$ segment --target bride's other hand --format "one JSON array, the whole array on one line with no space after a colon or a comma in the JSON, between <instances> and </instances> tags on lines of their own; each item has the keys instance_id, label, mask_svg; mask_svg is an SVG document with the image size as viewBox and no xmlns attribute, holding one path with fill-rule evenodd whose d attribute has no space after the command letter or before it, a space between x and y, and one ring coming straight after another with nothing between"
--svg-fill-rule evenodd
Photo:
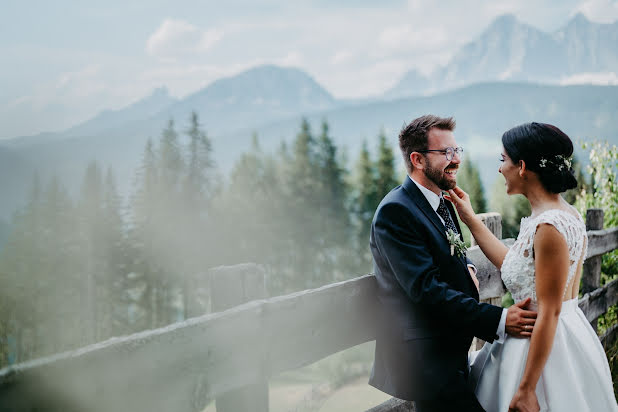
<instances>
[{"instance_id":1,"label":"bride's other hand","mask_svg":"<svg viewBox=\"0 0 618 412\"><path fill-rule=\"evenodd\" d=\"M519 388L512 400L509 406L508 412L536 412L540 411L540 408L536 394L534 390L524 390Z\"/></svg>"},{"instance_id":2,"label":"bride's other hand","mask_svg":"<svg viewBox=\"0 0 618 412\"><path fill-rule=\"evenodd\" d=\"M443 196L448 200L452 202L455 207L460 218L467 226L475 216L475 213L472 207L470 200L469 195L457 186L454 189L448 190L448 195Z\"/></svg>"}]
</instances>

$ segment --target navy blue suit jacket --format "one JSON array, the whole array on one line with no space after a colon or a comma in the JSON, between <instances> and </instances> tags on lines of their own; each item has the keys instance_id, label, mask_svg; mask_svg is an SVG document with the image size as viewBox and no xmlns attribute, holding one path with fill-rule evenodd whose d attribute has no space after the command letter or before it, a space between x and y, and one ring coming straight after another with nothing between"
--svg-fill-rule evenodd
<instances>
[{"instance_id":1,"label":"navy blue suit jacket","mask_svg":"<svg viewBox=\"0 0 618 412\"><path fill-rule=\"evenodd\" d=\"M494 341L503 308L479 302L479 295L469 274L466 257L452 256L444 225L414 182L407 176L402 185L394 189L382 200L375 213L371 228L370 245L374 260L374 272L377 282L377 296L380 310L374 364L369 383L373 386L400 399L413 400L434 400L442 388L458 374L467 374L467 353L474 335L489 342ZM453 207L447 202L448 208L459 231L459 227Z\"/></svg>"}]
</instances>

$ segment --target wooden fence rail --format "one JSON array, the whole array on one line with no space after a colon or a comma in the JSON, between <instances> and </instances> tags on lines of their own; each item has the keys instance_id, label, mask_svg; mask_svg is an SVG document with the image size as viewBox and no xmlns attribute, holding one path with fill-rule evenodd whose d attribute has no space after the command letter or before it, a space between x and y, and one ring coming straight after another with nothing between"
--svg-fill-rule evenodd
<instances>
[{"instance_id":1,"label":"wooden fence rail","mask_svg":"<svg viewBox=\"0 0 618 412\"><path fill-rule=\"evenodd\" d=\"M350 280L275 298L255 300L223 311L194 318L163 328L112 339L77 350L19 364L0 370L0 410L20 412L27 411L201 411L209 399L217 399L217 407L225 410L225 400L248 389L268 391L263 383L281 372L302 367L337 352L375 339L376 283L372 274ZM488 261L477 247L471 247L468 255L479 269L482 299L494 299L505 294L498 272ZM618 280L586 294L579 303L591 322L618 302ZM588 260L618 248L618 228L589 231ZM242 277L228 276L237 285L230 290L244 290L241 301L253 298L251 291L257 288L259 297L260 279L246 275L252 267L244 265L235 269L218 269L218 273L234 271L242 273ZM393 399L371 411L396 411L413 410L413 405ZM245 409L259 412L268 410L267 392L265 402L259 402ZM606 345L616 340L616 328L602 337ZM508 246L513 240L504 240Z\"/></svg>"}]
</instances>

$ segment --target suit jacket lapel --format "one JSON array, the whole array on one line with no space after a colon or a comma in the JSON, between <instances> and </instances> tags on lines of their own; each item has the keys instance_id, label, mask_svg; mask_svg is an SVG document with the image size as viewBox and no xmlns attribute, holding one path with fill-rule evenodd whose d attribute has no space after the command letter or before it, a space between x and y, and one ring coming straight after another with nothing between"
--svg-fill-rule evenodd
<instances>
[{"instance_id":1,"label":"suit jacket lapel","mask_svg":"<svg viewBox=\"0 0 618 412\"><path fill-rule=\"evenodd\" d=\"M440 220L437 214L433 209L423 194L409 176L407 176L402 185L403 187L413 200L418 207L423 212L430 222L432 222L445 239L446 237L446 231L445 227Z\"/></svg>"}]
</instances>

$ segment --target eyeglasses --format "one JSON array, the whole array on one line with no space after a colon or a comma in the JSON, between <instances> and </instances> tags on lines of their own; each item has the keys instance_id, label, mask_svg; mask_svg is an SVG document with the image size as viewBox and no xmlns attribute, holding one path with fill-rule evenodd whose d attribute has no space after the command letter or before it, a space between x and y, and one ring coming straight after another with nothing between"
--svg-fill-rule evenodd
<instances>
[{"instance_id":1,"label":"eyeglasses","mask_svg":"<svg viewBox=\"0 0 618 412\"><path fill-rule=\"evenodd\" d=\"M444 154L446 157L447 161L451 161L456 153L458 157L462 157L464 151L462 147L455 147L457 148L449 147L445 148L447 149L439 150L421 150L417 151L418 153L437 152Z\"/></svg>"}]
</instances>

